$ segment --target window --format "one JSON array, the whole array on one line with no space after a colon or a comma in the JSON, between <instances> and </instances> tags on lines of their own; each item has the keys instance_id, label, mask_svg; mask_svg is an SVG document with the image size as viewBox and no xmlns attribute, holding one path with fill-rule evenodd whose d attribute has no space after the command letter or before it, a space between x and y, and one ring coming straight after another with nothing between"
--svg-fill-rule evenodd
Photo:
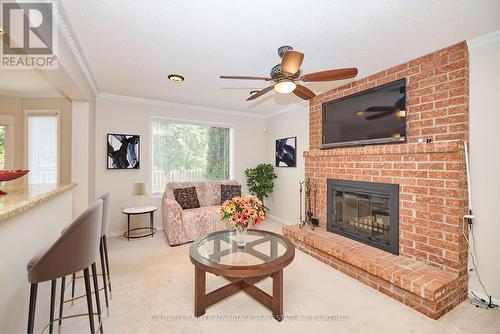
<instances>
[{"instance_id":1,"label":"window","mask_svg":"<svg viewBox=\"0 0 500 334\"><path fill-rule=\"evenodd\" d=\"M232 127L185 123L162 119L152 119L152 193L163 193L166 182L176 181L228 180L231 176Z\"/></svg>"},{"instance_id":2,"label":"window","mask_svg":"<svg viewBox=\"0 0 500 334\"><path fill-rule=\"evenodd\" d=\"M58 183L59 156L58 143L58 114L53 114L33 112L27 114L28 169L30 170L28 177L28 183L32 184L49 183Z\"/></svg>"},{"instance_id":3,"label":"window","mask_svg":"<svg viewBox=\"0 0 500 334\"><path fill-rule=\"evenodd\" d=\"M13 146L14 124L14 120L13 116L0 114L0 169L13 169Z\"/></svg>"}]
</instances>

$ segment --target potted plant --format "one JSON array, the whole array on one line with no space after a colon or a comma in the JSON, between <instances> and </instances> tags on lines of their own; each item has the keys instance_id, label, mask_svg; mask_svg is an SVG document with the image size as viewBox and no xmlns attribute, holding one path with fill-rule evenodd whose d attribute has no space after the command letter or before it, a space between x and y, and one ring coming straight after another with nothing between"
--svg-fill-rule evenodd
<instances>
[{"instance_id":1,"label":"potted plant","mask_svg":"<svg viewBox=\"0 0 500 334\"><path fill-rule=\"evenodd\" d=\"M244 247L246 244L246 232L248 227L252 225L256 225L263 221L266 217L263 204L259 199L254 196L248 196L246 197L238 196L224 202L220 212L221 219L230 221L236 228L237 247Z\"/></svg>"},{"instance_id":2,"label":"potted plant","mask_svg":"<svg viewBox=\"0 0 500 334\"><path fill-rule=\"evenodd\" d=\"M247 178L247 184L249 191L264 203L264 198L268 196L273 190L274 185L274 181L277 177L274 171L274 167L270 164L260 164L253 168L249 168L245 170L245 174Z\"/></svg>"}]
</instances>

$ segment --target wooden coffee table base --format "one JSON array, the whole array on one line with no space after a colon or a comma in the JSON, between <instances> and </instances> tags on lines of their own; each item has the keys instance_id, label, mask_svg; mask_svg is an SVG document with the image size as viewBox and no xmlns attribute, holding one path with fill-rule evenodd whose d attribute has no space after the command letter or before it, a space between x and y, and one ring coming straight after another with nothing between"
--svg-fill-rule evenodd
<instances>
[{"instance_id":1,"label":"wooden coffee table base","mask_svg":"<svg viewBox=\"0 0 500 334\"><path fill-rule=\"evenodd\" d=\"M272 311L273 316L276 320L281 321L283 317L283 269L269 275L254 277L237 278L233 277L224 277L232 283L230 283L207 294L206 291L206 272L201 269L195 267L195 316L199 317L205 314L206 308L243 290L247 294ZM253 285L268 277L272 277L273 281L273 294L272 296Z\"/></svg>"}]
</instances>

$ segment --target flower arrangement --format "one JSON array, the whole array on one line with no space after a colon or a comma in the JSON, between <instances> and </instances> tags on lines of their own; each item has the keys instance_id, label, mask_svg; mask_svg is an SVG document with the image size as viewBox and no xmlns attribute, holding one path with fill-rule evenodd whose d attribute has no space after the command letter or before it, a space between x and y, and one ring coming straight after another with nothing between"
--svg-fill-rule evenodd
<instances>
[{"instance_id":1,"label":"flower arrangement","mask_svg":"<svg viewBox=\"0 0 500 334\"><path fill-rule=\"evenodd\" d=\"M266 216L263 204L261 200L254 196L240 196L224 202L221 208L220 215L221 219L231 221L234 226L240 231L242 231L252 224L256 225L265 220Z\"/></svg>"}]
</instances>

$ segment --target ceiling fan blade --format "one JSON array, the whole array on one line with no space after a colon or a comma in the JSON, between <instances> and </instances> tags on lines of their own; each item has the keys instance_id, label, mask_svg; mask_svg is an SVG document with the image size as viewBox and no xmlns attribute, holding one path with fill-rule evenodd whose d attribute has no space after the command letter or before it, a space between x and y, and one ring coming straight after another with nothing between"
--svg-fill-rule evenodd
<instances>
[{"instance_id":1,"label":"ceiling fan blade","mask_svg":"<svg viewBox=\"0 0 500 334\"><path fill-rule=\"evenodd\" d=\"M340 69L335 69L312 73L301 76L299 79L305 82L319 82L339 80L347 79L355 77L358 73L357 68L344 68Z\"/></svg>"},{"instance_id":2,"label":"ceiling fan blade","mask_svg":"<svg viewBox=\"0 0 500 334\"><path fill-rule=\"evenodd\" d=\"M244 76L220 76L221 79L233 79L250 80L262 80L269 81L273 80L271 78L263 77Z\"/></svg>"},{"instance_id":3,"label":"ceiling fan blade","mask_svg":"<svg viewBox=\"0 0 500 334\"><path fill-rule=\"evenodd\" d=\"M370 107L365 110L367 112L381 112L390 111L394 112L395 111L395 107L387 106L373 106L375 107Z\"/></svg>"},{"instance_id":4,"label":"ceiling fan blade","mask_svg":"<svg viewBox=\"0 0 500 334\"><path fill-rule=\"evenodd\" d=\"M274 88L274 85L265 88L252 95L246 99L248 101L253 100L265 94L270 91Z\"/></svg>"},{"instance_id":5,"label":"ceiling fan blade","mask_svg":"<svg viewBox=\"0 0 500 334\"><path fill-rule=\"evenodd\" d=\"M293 92L295 95L305 100L308 100L316 96L314 92L311 91L311 90L304 86L297 84L297 85L294 91Z\"/></svg>"},{"instance_id":6,"label":"ceiling fan blade","mask_svg":"<svg viewBox=\"0 0 500 334\"><path fill-rule=\"evenodd\" d=\"M388 115L395 114L395 110L390 110L392 111L387 111L376 114L371 115L365 118L368 120L374 120L388 116Z\"/></svg>"},{"instance_id":7,"label":"ceiling fan blade","mask_svg":"<svg viewBox=\"0 0 500 334\"><path fill-rule=\"evenodd\" d=\"M303 53L297 51L289 50L284 53L281 64L281 72L283 72L292 75L298 72L302 63L304 57Z\"/></svg>"}]
</instances>

